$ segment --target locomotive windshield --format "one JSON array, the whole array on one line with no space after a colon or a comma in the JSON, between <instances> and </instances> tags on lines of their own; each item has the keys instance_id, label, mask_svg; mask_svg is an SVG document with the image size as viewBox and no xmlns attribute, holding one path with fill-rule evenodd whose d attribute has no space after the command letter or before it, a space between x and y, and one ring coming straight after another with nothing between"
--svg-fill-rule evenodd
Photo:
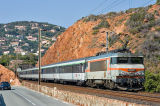
<instances>
[{"instance_id":1,"label":"locomotive windshield","mask_svg":"<svg viewBox=\"0 0 160 106\"><path fill-rule=\"evenodd\" d=\"M111 60L111 64L143 64L143 57L112 57Z\"/></svg>"}]
</instances>

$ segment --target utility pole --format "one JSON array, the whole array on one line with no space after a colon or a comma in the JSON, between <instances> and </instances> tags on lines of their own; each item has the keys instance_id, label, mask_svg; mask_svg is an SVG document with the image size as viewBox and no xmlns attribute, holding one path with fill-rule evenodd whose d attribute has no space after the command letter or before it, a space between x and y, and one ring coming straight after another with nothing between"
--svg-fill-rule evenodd
<instances>
[{"instance_id":1,"label":"utility pole","mask_svg":"<svg viewBox=\"0 0 160 106\"><path fill-rule=\"evenodd\" d=\"M106 51L108 54L108 44L109 46L108 37L108 32L106 32Z\"/></svg>"},{"instance_id":2,"label":"utility pole","mask_svg":"<svg viewBox=\"0 0 160 106\"><path fill-rule=\"evenodd\" d=\"M41 28L38 29L39 35L38 37L39 41L38 39L39 46L38 44L39 48L38 46L39 50L39 55L38 62L39 60L39 65L38 78L38 85L42 84L41 83L41 31L48 31L44 29L39 29Z\"/></svg>"},{"instance_id":3,"label":"utility pole","mask_svg":"<svg viewBox=\"0 0 160 106\"><path fill-rule=\"evenodd\" d=\"M16 60L15 73L15 78L17 78L17 69L19 68L18 61L19 57L18 59L19 47L17 44L16 56Z\"/></svg>"},{"instance_id":4,"label":"utility pole","mask_svg":"<svg viewBox=\"0 0 160 106\"><path fill-rule=\"evenodd\" d=\"M38 40L39 39L38 41L39 45L38 49L39 51L39 58L38 59L39 63L39 67L38 76L39 74L38 81L38 85L40 85L41 81L41 30L40 27L38 32L39 32Z\"/></svg>"}]
</instances>

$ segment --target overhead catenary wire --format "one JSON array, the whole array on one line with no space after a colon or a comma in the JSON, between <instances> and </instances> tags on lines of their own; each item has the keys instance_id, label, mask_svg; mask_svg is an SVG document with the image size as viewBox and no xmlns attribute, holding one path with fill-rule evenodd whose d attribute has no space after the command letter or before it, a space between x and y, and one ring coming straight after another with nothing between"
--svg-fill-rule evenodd
<instances>
[{"instance_id":1,"label":"overhead catenary wire","mask_svg":"<svg viewBox=\"0 0 160 106\"><path fill-rule=\"evenodd\" d=\"M117 6L121 4L123 2L120 2L116 3L116 4L110 8L110 10L116 7L115 5L118 5ZM124 2L127 0L120 0Z\"/></svg>"},{"instance_id":2,"label":"overhead catenary wire","mask_svg":"<svg viewBox=\"0 0 160 106\"><path fill-rule=\"evenodd\" d=\"M98 12L98 14L102 14L105 10L114 8L116 6L122 3L122 1L124 2L126 0L119 0L120 1L116 0L115 1L111 3L108 7L104 8L102 11Z\"/></svg>"},{"instance_id":3,"label":"overhead catenary wire","mask_svg":"<svg viewBox=\"0 0 160 106\"><path fill-rule=\"evenodd\" d=\"M97 7L91 10L92 12L96 11L106 3L108 2L109 4L108 3L107 6L95 14L102 14L106 11L104 10L108 10L108 11L116 7L122 3L123 3L127 0L112 0L114 1L110 3L109 2L109 0L104 0L104 1L100 3ZM129 8L134 8L132 7L133 5L133 1L131 0L129 0ZM155 0L148 0L150 1L146 0L148 1L146 2L141 6L145 6L151 2Z\"/></svg>"},{"instance_id":4,"label":"overhead catenary wire","mask_svg":"<svg viewBox=\"0 0 160 106\"><path fill-rule=\"evenodd\" d=\"M97 9L101 7L108 1L110 0L104 0L104 1L100 3L97 7L91 10L91 12L95 11L99 10Z\"/></svg>"},{"instance_id":5,"label":"overhead catenary wire","mask_svg":"<svg viewBox=\"0 0 160 106\"><path fill-rule=\"evenodd\" d=\"M132 8L132 0L129 0L129 8Z\"/></svg>"},{"instance_id":6,"label":"overhead catenary wire","mask_svg":"<svg viewBox=\"0 0 160 106\"><path fill-rule=\"evenodd\" d=\"M111 6L115 3L119 1L118 0L114 0L113 2L109 4L104 8L100 11L99 10L98 14L103 13L103 11L107 9L107 8Z\"/></svg>"},{"instance_id":7,"label":"overhead catenary wire","mask_svg":"<svg viewBox=\"0 0 160 106\"><path fill-rule=\"evenodd\" d=\"M155 0L150 0L148 1L141 6L143 7L149 4L151 2Z\"/></svg>"}]
</instances>

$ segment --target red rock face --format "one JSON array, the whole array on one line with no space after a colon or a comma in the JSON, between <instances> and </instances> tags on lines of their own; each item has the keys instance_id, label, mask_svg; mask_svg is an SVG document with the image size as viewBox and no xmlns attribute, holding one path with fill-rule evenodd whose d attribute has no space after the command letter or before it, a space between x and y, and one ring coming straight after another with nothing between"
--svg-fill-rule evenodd
<instances>
[{"instance_id":1,"label":"red rock face","mask_svg":"<svg viewBox=\"0 0 160 106\"><path fill-rule=\"evenodd\" d=\"M0 82L5 81L9 82L13 85L20 85L20 84L19 80L15 78L15 76L14 72L13 72L10 70L1 65L0 66Z\"/></svg>"},{"instance_id":2,"label":"red rock face","mask_svg":"<svg viewBox=\"0 0 160 106\"><path fill-rule=\"evenodd\" d=\"M99 31L97 34L93 34L93 27L95 27L100 21L100 20L92 22L83 22L83 20L80 20L72 26L68 28L65 32L58 37L56 42L50 47L42 58L42 65L45 65L59 62L71 60L85 57L94 56L97 54L95 53L101 52L106 50L106 47L104 46L106 43L106 32L112 30L105 28L99 29ZM111 50L117 48L119 48L122 44L117 42L116 45L110 47L109 49ZM121 34L120 30L115 28L114 32L118 30ZM123 40L123 37L122 38Z\"/></svg>"},{"instance_id":3,"label":"red rock face","mask_svg":"<svg viewBox=\"0 0 160 106\"><path fill-rule=\"evenodd\" d=\"M85 57L94 56L97 54L95 53L101 52L106 50L106 48L107 47L101 46L106 44L106 33L107 31L111 31L111 29L104 28L100 29L98 33L97 34L93 34L93 27L97 25L100 21L100 20L92 22L83 22L83 20L80 20L72 26L68 28L65 32L58 37L56 42L50 47L42 58L42 65L45 65L59 62L71 60ZM115 45L109 48L110 50L112 49L119 48L122 44L117 42ZM116 30L116 27L114 31L117 31L121 33L124 33L123 30L121 32L118 27ZM121 38L123 39L123 35Z\"/></svg>"},{"instance_id":4,"label":"red rock face","mask_svg":"<svg viewBox=\"0 0 160 106\"><path fill-rule=\"evenodd\" d=\"M57 40L48 50L45 54L42 59L42 65L50 64L59 62L64 61L81 58L95 55L98 51L101 51L105 48L100 47L98 44L105 42L105 33L104 33L97 35L92 36L92 27L98 24L98 22L91 22L85 23L81 20L82 21L79 21L75 24L67 29L63 34L59 36Z\"/></svg>"},{"instance_id":5,"label":"red rock face","mask_svg":"<svg viewBox=\"0 0 160 106\"><path fill-rule=\"evenodd\" d=\"M106 40L106 32L109 31L115 32L116 34L120 34L120 38L114 44L110 45L109 50L120 48L124 45L126 38L129 41L127 45L133 53L137 50L136 49L140 47L145 40L145 38L140 37L142 38L137 37L137 35L130 34L126 26L125 27L125 23L132 13L125 13L111 18L107 18L105 19L109 22L110 26L109 28L101 28L97 34L93 34L94 31L93 28L94 27L99 24L101 20L94 21L84 22L84 20L82 19L78 21L70 27L63 33L59 36L58 37L56 42L50 47L42 58L42 65L52 64L54 63L71 60L85 57L92 56L99 52L105 51L106 47L105 48ZM155 8L155 6L152 7ZM108 35L111 36L113 35Z\"/></svg>"}]
</instances>

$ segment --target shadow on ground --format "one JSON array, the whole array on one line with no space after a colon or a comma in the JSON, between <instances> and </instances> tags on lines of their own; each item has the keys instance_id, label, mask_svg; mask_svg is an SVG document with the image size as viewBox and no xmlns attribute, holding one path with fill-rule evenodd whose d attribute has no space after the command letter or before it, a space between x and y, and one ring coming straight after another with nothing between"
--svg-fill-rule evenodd
<instances>
[{"instance_id":1,"label":"shadow on ground","mask_svg":"<svg viewBox=\"0 0 160 106\"><path fill-rule=\"evenodd\" d=\"M2 94L0 94L0 106L6 106L6 105L3 98Z\"/></svg>"}]
</instances>

